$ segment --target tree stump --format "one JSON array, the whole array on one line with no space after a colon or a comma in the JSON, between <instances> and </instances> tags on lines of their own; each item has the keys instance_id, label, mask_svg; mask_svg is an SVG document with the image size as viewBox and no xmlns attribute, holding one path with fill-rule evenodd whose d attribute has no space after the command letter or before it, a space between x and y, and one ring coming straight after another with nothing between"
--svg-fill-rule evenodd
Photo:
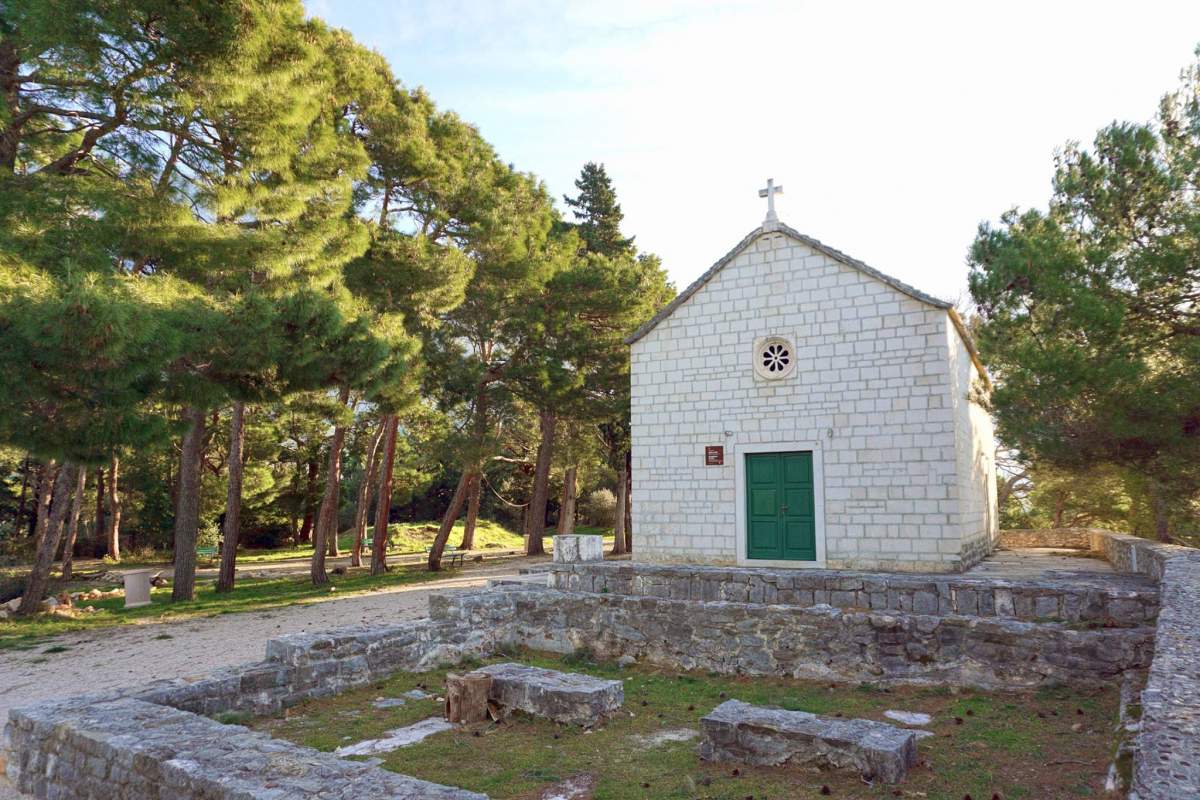
<instances>
[{"instance_id":1,"label":"tree stump","mask_svg":"<svg viewBox=\"0 0 1200 800\"><path fill-rule=\"evenodd\" d=\"M462 675L451 673L446 676L445 707L447 720L452 723L471 723L485 721L489 715L488 698L493 678L489 675L475 672Z\"/></svg>"}]
</instances>

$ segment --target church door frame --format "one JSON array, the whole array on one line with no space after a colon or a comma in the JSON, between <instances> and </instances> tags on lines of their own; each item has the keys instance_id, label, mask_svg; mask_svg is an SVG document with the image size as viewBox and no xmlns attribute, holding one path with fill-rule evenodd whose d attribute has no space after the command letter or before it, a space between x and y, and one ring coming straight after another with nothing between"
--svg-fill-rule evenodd
<instances>
[{"instance_id":1,"label":"church door frame","mask_svg":"<svg viewBox=\"0 0 1200 800\"><path fill-rule=\"evenodd\" d=\"M826 544L824 506L824 482L822 453L819 442L812 441L793 442L749 443L736 445L733 449L735 464L735 488L737 565L741 566L798 569L818 569L826 567ZM748 530L746 496L746 455L752 453L811 452L813 465L816 560L812 561L749 559L747 555Z\"/></svg>"}]
</instances>

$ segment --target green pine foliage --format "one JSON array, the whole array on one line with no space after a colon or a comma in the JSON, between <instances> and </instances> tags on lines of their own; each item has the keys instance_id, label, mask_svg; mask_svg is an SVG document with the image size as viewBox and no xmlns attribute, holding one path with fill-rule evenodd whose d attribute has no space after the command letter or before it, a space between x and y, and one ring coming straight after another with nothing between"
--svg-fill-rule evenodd
<instances>
[{"instance_id":1,"label":"green pine foliage","mask_svg":"<svg viewBox=\"0 0 1200 800\"><path fill-rule=\"evenodd\" d=\"M1196 526L1195 500L1200 489L1200 393L1200 315L1196 312L1200 279L1200 209L1195 188L1200 177L1200 63L1185 71L1181 88L1163 98L1157 119L1148 124L1114 123L1098 132L1090 149L1071 143L1057 157L1053 194L1048 209L1006 212L998 226L983 225L970 251L970 289L981 315L980 346L998 381L993 403L1001 438L1032 462L1083 474L1101 464L1117 468L1129 478L1125 483L1156 509L1153 530L1161 539Z\"/></svg>"},{"instance_id":2,"label":"green pine foliage","mask_svg":"<svg viewBox=\"0 0 1200 800\"><path fill-rule=\"evenodd\" d=\"M623 213L617 200L615 190L603 164L587 162L575 184L579 193L576 197L564 196L565 203L572 211L580 237L589 252L609 257L630 254L635 251L633 237L627 238L623 237L620 229Z\"/></svg>"}]
</instances>

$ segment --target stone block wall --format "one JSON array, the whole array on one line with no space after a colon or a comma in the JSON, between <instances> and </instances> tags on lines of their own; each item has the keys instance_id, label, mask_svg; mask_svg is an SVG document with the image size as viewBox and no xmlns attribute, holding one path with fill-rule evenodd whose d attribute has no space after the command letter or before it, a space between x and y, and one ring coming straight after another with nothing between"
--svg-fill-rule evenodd
<instances>
[{"instance_id":1,"label":"stone block wall","mask_svg":"<svg viewBox=\"0 0 1200 800\"><path fill-rule=\"evenodd\" d=\"M421 671L494 651L494 631L426 620L399 626L362 626L321 633L287 635L268 641L265 661L222 669L197 680L169 679L130 689L91 694L12 710L5 730L12 755L7 770L16 787L38 798L136 800L245 800L249 798L326 798L332 790L363 800L487 800L485 795L433 784L359 763L346 761L235 726L222 725L207 717L227 711L245 711L257 716L274 714L303 701L362 686L401 670Z\"/></svg>"},{"instance_id":2,"label":"stone block wall","mask_svg":"<svg viewBox=\"0 0 1200 800\"><path fill-rule=\"evenodd\" d=\"M510 589L440 598L430 606L434 620L493 629L509 644L562 653L586 647L605 659L629 655L666 668L713 671L723 674L774 675L823 680L943 683L991 688L1032 687L1054 682L1090 685L1148 665L1154 637L1153 627L1079 630L1056 624L1023 622L1009 619L839 610L827 606L807 608L749 603L715 602L541 590Z\"/></svg>"},{"instance_id":3,"label":"stone block wall","mask_svg":"<svg viewBox=\"0 0 1200 800\"><path fill-rule=\"evenodd\" d=\"M1131 800L1176 800L1187 797L1200 797L1200 624L1200 551L1194 548L1172 545L1100 529L1070 529L1004 532L1001 540L1008 546L1078 547L1101 553L1119 571L1148 576L1159 583L1160 606L1151 663L1141 701L1142 713L1134 758Z\"/></svg>"},{"instance_id":4,"label":"stone block wall","mask_svg":"<svg viewBox=\"0 0 1200 800\"><path fill-rule=\"evenodd\" d=\"M1175 800L1179 798L1200 796L1200 624L1200 553L1193 551L1163 559L1161 566L1156 566L1161 575L1162 608L1158 622L1155 647L1146 687L1142 694L1142 716L1134 763L1134 796L1143 800ZM1142 563L1154 563L1154 557L1143 559Z\"/></svg>"},{"instance_id":5,"label":"stone block wall","mask_svg":"<svg viewBox=\"0 0 1200 800\"><path fill-rule=\"evenodd\" d=\"M485 795L436 784L335 757L237 726L225 725L202 716L130 698L97 702L88 697L12 710L8 732L15 759L10 769L20 790L48 800L98 799L113 800L236 800L282 798L293 800L318 800L335 796L369 800L487 800Z\"/></svg>"},{"instance_id":6,"label":"stone block wall","mask_svg":"<svg viewBox=\"0 0 1200 800\"><path fill-rule=\"evenodd\" d=\"M994 425L990 414L982 403L988 392L988 384L977 368L962 337L947 313L945 322L952 402L955 423L956 489L959 510L950 522L960 528L963 542L962 553L963 568L967 568L986 557L995 547L999 531L999 516L996 479Z\"/></svg>"},{"instance_id":7,"label":"stone block wall","mask_svg":"<svg viewBox=\"0 0 1200 800\"><path fill-rule=\"evenodd\" d=\"M227 711L246 711L257 716L274 714L306 700L356 688L399 671L423 671L442 664L457 663L466 655L477 656L491 651L493 638L488 630L467 630L457 626L424 621L397 626L358 626L320 633L289 634L268 641L266 661L222 669L195 681L177 679L154 683L129 695L138 699L210 716Z\"/></svg>"},{"instance_id":8,"label":"stone block wall","mask_svg":"<svg viewBox=\"0 0 1200 800\"><path fill-rule=\"evenodd\" d=\"M1058 548L1088 550L1092 549L1093 531L1086 528L1061 528L1057 529L1007 529L1000 531L999 545L1009 548Z\"/></svg>"},{"instance_id":9,"label":"stone block wall","mask_svg":"<svg viewBox=\"0 0 1200 800\"><path fill-rule=\"evenodd\" d=\"M550 574L553 586L566 591L645 596L682 600L727 601L801 606L828 605L838 608L1022 619L1131 625L1151 624L1158 611L1158 588L1144 579L1106 579L1090 584L1079 579L1011 581L953 576L938 577L817 570L803 571L625 563L599 563L595 564L555 565Z\"/></svg>"},{"instance_id":10,"label":"stone block wall","mask_svg":"<svg viewBox=\"0 0 1200 800\"><path fill-rule=\"evenodd\" d=\"M778 230L748 240L705 285L632 346L633 511L638 560L736 564L738 506L735 496L735 464L757 446L796 442L820 451L827 567L948 572L960 571L987 552L989 485L980 477L992 467L976 458L988 434L968 408L967 387L953 387L947 336L955 336L946 310L921 301ZM798 369L782 380L756 377L752 365L754 340L769 335L782 335L794 342ZM724 466L705 466L706 445L725 446ZM960 484L960 439L970 475Z\"/></svg>"}]
</instances>

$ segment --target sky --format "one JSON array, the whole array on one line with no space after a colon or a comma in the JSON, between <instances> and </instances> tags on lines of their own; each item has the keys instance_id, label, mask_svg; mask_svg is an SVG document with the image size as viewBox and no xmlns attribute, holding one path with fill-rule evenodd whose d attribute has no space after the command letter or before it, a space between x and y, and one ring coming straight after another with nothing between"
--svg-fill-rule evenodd
<instances>
[{"instance_id":1,"label":"sky","mask_svg":"<svg viewBox=\"0 0 1200 800\"><path fill-rule=\"evenodd\" d=\"M659 254L677 287L683 289L762 221L766 210L756 191L771 177L785 188L776 205L781 221L925 291L955 302L966 298L967 250L981 221L994 221L1009 207L1046 207L1055 151L1068 141L1090 142L1098 129L1114 120L1148 121L1200 44L1200 1L864 2L617 0L306 0L308 12L350 32L385 56L404 85L426 87L437 104L476 125L504 160L543 179L560 207L585 161L605 164L625 213L624 230L642 250Z\"/></svg>"}]
</instances>

